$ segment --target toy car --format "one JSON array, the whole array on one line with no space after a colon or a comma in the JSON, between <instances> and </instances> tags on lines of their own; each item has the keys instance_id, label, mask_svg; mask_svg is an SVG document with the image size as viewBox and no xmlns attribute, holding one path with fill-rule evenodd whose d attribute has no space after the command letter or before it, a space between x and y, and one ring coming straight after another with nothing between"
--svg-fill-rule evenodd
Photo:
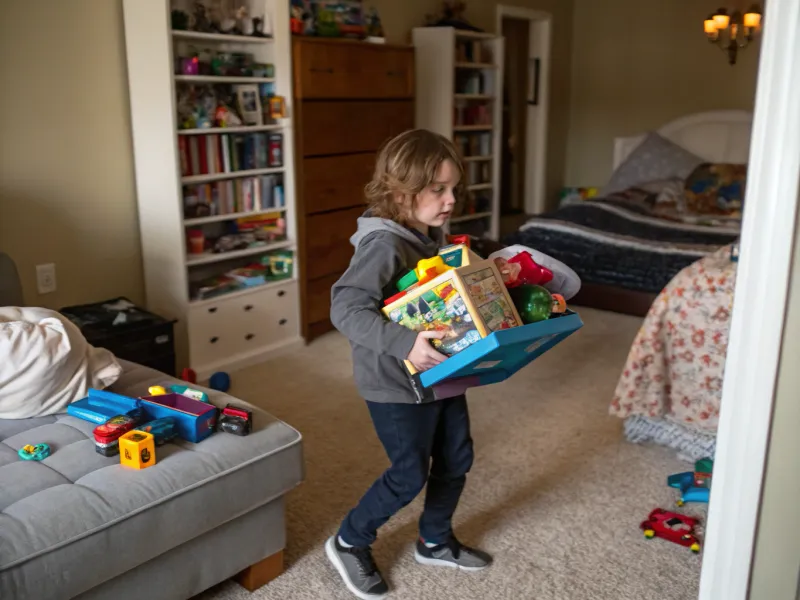
<instances>
[{"instance_id":1,"label":"toy car","mask_svg":"<svg viewBox=\"0 0 800 600\"><path fill-rule=\"evenodd\" d=\"M223 431L237 435L244 436L248 435L251 431L252 427L252 412L248 410L237 407L229 403L223 410L218 422L218 428Z\"/></svg>"},{"instance_id":2,"label":"toy car","mask_svg":"<svg viewBox=\"0 0 800 600\"><path fill-rule=\"evenodd\" d=\"M40 444L23 446L18 452L19 457L24 460L30 460L39 461L48 457L51 452L49 445L42 443Z\"/></svg>"},{"instance_id":3,"label":"toy car","mask_svg":"<svg viewBox=\"0 0 800 600\"><path fill-rule=\"evenodd\" d=\"M695 526L699 524L699 519L664 510L656 507L650 514L646 520L641 523L640 527L644 532L644 536L648 539L659 537L680 545L689 547L692 552L699 553L701 546L695 531Z\"/></svg>"},{"instance_id":4,"label":"toy car","mask_svg":"<svg viewBox=\"0 0 800 600\"><path fill-rule=\"evenodd\" d=\"M160 446L174 439L177 435L175 419L171 417L165 417L153 420L136 427L135 430L142 431L153 435L155 445Z\"/></svg>"},{"instance_id":5,"label":"toy car","mask_svg":"<svg viewBox=\"0 0 800 600\"><path fill-rule=\"evenodd\" d=\"M695 471L674 474L669 476L666 483L671 487L679 489L681 493L681 497L676 502L677 506L682 506L687 502L709 502L713 463L712 459L702 459L695 462Z\"/></svg>"},{"instance_id":6,"label":"toy car","mask_svg":"<svg viewBox=\"0 0 800 600\"><path fill-rule=\"evenodd\" d=\"M137 417L126 415L118 415L108 420L106 423L97 426L93 431L95 442L95 448L97 452L104 456L109 457L117 455L119 451L118 441L120 436L134 428L138 421Z\"/></svg>"}]
</instances>

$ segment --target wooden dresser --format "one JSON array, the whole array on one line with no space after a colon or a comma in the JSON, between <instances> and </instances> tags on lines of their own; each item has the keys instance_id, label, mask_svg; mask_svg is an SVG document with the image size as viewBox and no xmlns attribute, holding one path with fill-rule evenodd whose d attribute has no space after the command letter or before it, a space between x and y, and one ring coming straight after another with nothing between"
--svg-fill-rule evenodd
<instances>
[{"instance_id":1,"label":"wooden dresser","mask_svg":"<svg viewBox=\"0 0 800 600\"><path fill-rule=\"evenodd\" d=\"M303 335L307 342L332 329L329 317L331 287L347 267L354 251L348 239L356 230L356 220L365 210L364 187L371 177L376 153L385 140L414 126L414 55L412 47L371 44L353 41L295 37L293 43L294 106L297 198L299 276Z\"/></svg>"}]
</instances>

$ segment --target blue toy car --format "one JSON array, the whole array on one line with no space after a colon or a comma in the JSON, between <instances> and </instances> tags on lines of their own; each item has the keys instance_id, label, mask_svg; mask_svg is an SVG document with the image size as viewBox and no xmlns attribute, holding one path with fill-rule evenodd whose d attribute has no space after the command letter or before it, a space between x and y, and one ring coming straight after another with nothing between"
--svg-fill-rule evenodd
<instances>
[{"instance_id":1,"label":"blue toy car","mask_svg":"<svg viewBox=\"0 0 800 600\"><path fill-rule=\"evenodd\" d=\"M133 429L149 433L154 436L154 442L156 446L160 446L174 439L177 435L177 431L175 419L171 417L165 417L149 421Z\"/></svg>"}]
</instances>

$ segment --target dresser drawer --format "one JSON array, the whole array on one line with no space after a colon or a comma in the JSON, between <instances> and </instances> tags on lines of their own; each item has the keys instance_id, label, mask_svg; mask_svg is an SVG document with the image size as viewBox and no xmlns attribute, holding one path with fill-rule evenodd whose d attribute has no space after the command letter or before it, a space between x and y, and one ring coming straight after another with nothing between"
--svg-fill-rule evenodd
<instances>
[{"instance_id":1,"label":"dresser drawer","mask_svg":"<svg viewBox=\"0 0 800 600\"><path fill-rule=\"evenodd\" d=\"M374 153L312 158L305 158L302 164L304 209L306 214L365 205L364 188L371 178L375 160Z\"/></svg>"},{"instance_id":2,"label":"dresser drawer","mask_svg":"<svg viewBox=\"0 0 800 600\"><path fill-rule=\"evenodd\" d=\"M414 127L414 109L412 101L359 101L306 101L301 104L302 124L300 131L303 157L326 155L376 152L385 141L398 134Z\"/></svg>"},{"instance_id":3,"label":"dresser drawer","mask_svg":"<svg viewBox=\"0 0 800 600\"><path fill-rule=\"evenodd\" d=\"M414 54L411 48L390 47L342 41L294 39L294 92L297 98L309 99L374 98L413 98L414 92Z\"/></svg>"},{"instance_id":4,"label":"dresser drawer","mask_svg":"<svg viewBox=\"0 0 800 600\"><path fill-rule=\"evenodd\" d=\"M306 233L307 258L305 260L306 277L311 280L325 276L343 272L348 266L354 250L348 239L355 233L357 226L356 220L364 213L363 207L348 209L325 214L312 215L307 218Z\"/></svg>"},{"instance_id":5,"label":"dresser drawer","mask_svg":"<svg viewBox=\"0 0 800 600\"><path fill-rule=\"evenodd\" d=\"M299 335L298 300L297 281L288 281L282 285L270 286L241 295L228 298L222 297L216 300L191 307L189 313L189 321L191 364L196 367L221 362L239 354L252 352Z\"/></svg>"}]
</instances>

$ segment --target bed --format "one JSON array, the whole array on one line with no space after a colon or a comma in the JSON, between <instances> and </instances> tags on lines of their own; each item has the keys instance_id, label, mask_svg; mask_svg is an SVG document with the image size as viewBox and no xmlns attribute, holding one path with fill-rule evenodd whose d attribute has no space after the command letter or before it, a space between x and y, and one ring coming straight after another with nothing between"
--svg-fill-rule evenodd
<instances>
[{"instance_id":1,"label":"bed","mask_svg":"<svg viewBox=\"0 0 800 600\"><path fill-rule=\"evenodd\" d=\"M738 166L742 196L748 154L752 115L746 111L714 111L694 114L675 120L654 131L635 136L616 138L614 144L614 172L598 197L565 205L554 211L533 217L516 232L502 240L507 244L520 244L535 248L571 266L583 280L581 290L571 303L641 316L646 314L659 292L680 270L738 240L740 211L712 206L707 213L702 194L695 187L709 177L709 168Z\"/></svg>"}]
</instances>

